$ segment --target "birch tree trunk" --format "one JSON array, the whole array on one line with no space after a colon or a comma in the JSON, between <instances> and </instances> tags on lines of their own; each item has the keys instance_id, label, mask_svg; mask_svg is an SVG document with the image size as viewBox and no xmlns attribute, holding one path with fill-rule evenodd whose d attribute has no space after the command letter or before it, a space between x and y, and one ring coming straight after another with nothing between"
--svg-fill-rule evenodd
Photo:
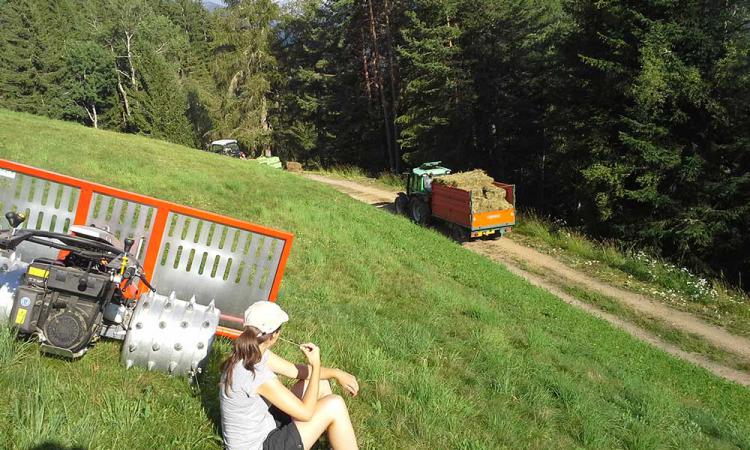
<instances>
[{"instance_id":1,"label":"birch tree trunk","mask_svg":"<svg viewBox=\"0 0 750 450\"><path fill-rule=\"evenodd\" d=\"M84 105L84 109L85 109L91 121L94 128L98 130L98 117L96 108L95 104L91 104L90 110L89 107Z\"/></svg>"}]
</instances>

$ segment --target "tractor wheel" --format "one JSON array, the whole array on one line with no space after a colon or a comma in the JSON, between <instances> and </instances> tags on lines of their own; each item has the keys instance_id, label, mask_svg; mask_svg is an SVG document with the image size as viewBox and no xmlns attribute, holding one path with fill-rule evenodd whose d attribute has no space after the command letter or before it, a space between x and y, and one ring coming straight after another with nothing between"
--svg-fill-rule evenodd
<instances>
[{"instance_id":1,"label":"tractor wheel","mask_svg":"<svg viewBox=\"0 0 750 450\"><path fill-rule=\"evenodd\" d=\"M470 240L470 236L469 231L465 228L461 226L457 225L451 225L451 236L456 242L460 244L466 242Z\"/></svg>"},{"instance_id":2,"label":"tractor wheel","mask_svg":"<svg viewBox=\"0 0 750 450\"><path fill-rule=\"evenodd\" d=\"M394 207L396 214L401 215L407 215L408 210L409 206L409 200L405 193L399 193L394 202Z\"/></svg>"},{"instance_id":3,"label":"tractor wheel","mask_svg":"<svg viewBox=\"0 0 750 450\"><path fill-rule=\"evenodd\" d=\"M425 225L430 217L430 209L426 202L419 198L415 197L411 199L409 205L409 209L410 217L412 221L420 225Z\"/></svg>"}]
</instances>

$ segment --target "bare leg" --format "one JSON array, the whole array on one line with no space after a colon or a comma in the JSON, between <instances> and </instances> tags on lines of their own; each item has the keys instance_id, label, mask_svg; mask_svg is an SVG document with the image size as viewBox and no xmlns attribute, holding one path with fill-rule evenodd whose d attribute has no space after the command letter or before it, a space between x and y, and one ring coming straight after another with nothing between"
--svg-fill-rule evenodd
<instances>
[{"instance_id":1,"label":"bare leg","mask_svg":"<svg viewBox=\"0 0 750 450\"><path fill-rule=\"evenodd\" d=\"M327 432L329 441L334 450L357 450L358 446L346 405L342 397L335 395L328 395L318 400L311 420L306 422L294 421L302 439L305 450L309 450L323 433Z\"/></svg>"},{"instance_id":2,"label":"bare leg","mask_svg":"<svg viewBox=\"0 0 750 450\"><path fill-rule=\"evenodd\" d=\"M291 390L300 400L303 396L304 392L307 388L309 380L300 380L292 386ZM332 394L331 386L328 380L320 380L319 385L319 392L318 397L319 399L331 394Z\"/></svg>"}]
</instances>

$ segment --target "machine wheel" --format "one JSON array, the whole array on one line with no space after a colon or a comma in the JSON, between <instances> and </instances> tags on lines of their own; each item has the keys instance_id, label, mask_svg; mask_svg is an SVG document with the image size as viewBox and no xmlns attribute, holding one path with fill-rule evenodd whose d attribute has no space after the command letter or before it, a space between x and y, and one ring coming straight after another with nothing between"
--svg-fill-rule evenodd
<instances>
[{"instance_id":1,"label":"machine wheel","mask_svg":"<svg viewBox=\"0 0 750 450\"><path fill-rule=\"evenodd\" d=\"M408 210L409 206L409 200L405 193L399 193L394 201L394 208L396 213L400 215L407 215Z\"/></svg>"},{"instance_id":2,"label":"machine wheel","mask_svg":"<svg viewBox=\"0 0 750 450\"><path fill-rule=\"evenodd\" d=\"M409 205L409 209L410 217L412 221L420 225L425 225L430 217L430 209L426 202L421 199L417 197L411 199Z\"/></svg>"},{"instance_id":3,"label":"machine wheel","mask_svg":"<svg viewBox=\"0 0 750 450\"><path fill-rule=\"evenodd\" d=\"M458 225L451 225L451 236L454 240L460 244L466 242L470 240L470 235L469 231L465 228Z\"/></svg>"},{"instance_id":4,"label":"machine wheel","mask_svg":"<svg viewBox=\"0 0 750 450\"><path fill-rule=\"evenodd\" d=\"M22 261L18 255L14 252L1 251L0 254L0 327L10 321L11 312L15 299L15 293L17 288L21 285L27 269L28 264Z\"/></svg>"}]
</instances>

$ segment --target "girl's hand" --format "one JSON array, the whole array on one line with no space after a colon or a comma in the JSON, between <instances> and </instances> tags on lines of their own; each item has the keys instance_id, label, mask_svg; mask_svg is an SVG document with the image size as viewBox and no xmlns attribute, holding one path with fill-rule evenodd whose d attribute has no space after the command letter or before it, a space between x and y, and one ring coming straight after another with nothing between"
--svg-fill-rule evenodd
<instances>
[{"instance_id":1,"label":"girl's hand","mask_svg":"<svg viewBox=\"0 0 750 450\"><path fill-rule=\"evenodd\" d=\"M353 396L355 396L358 394L359 386L356 377L348 373L338 369L338 372L336 376L336 380L342 388L348 392Z\"/></svg>"},{"instance_id":2,"label":"girl's hand","mask_svg":"<svg viewBox=\"0 0 750 450\"><path fill-rule=\"evenodd\" d=\"M320 350L315 344L311 343L300 344L300 350L304 353L306 357L308 362L311 366L319 368L321 363L320 362Z\"/></svg>"}]
</instances>

